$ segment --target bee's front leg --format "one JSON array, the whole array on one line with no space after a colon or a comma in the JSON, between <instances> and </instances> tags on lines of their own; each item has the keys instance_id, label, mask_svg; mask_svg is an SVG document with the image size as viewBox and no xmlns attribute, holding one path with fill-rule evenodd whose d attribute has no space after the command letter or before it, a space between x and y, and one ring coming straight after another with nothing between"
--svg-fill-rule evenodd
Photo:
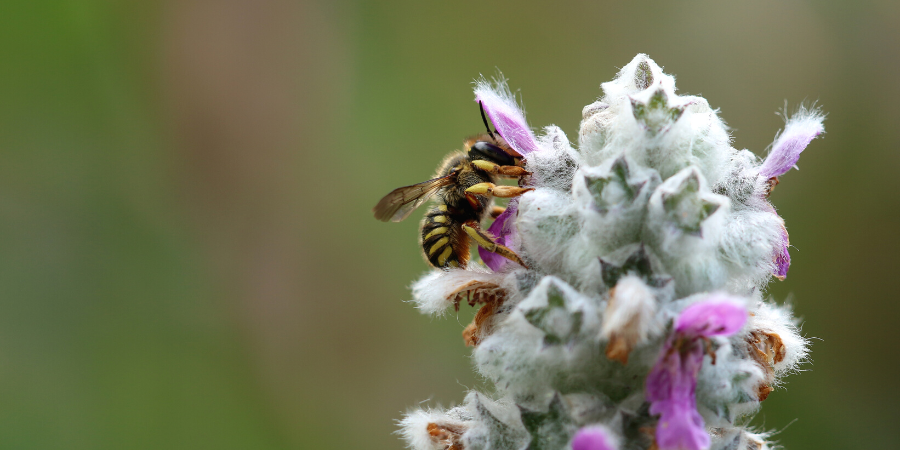
<instances>
[{"instance_id":1,"label":"bee's front leg","mask_svg":"<svg viewBox=\"0 0 900 450\"><path fill-rule=\"evenodd\" d=\"M494 238L482 230L478 222L474 220L466 221L462 226L463 230L482 247L489 251L502 256L528 269L528 267L517 254L507 247L494 242Z\"/></svg>"}]
</instances>

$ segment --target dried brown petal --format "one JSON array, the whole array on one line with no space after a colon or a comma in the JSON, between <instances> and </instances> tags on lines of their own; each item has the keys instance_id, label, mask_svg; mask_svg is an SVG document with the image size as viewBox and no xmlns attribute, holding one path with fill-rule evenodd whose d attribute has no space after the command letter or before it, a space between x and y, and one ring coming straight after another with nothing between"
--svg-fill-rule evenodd
<instances>
[{"instance_id":1,"label":"dried brown petal","mask_svg":"<svg viewBox=\"0 0 900 450\"><path fill-rule=\"evenodd\" d=\"M652 320L649 316L653 304L652 293L642 282L623 277L610 291L601 333L608 341L605 353L608 359L620 362L624 366L628 361L631 350L646 338L648 321Z\"/></svg>"},{"instance_id":2,"label":"dried brown petal","mask_svg":"<svg viewBox=\"0 0 900 450\"><path fill-rule=\"evenodd\" d=\"M462 434L466 431L464 426L432 423L427 423L427 430L433 442L443 446L444 450L465 450L461 440Z\"/></svg>"},{"instance_id":3,"label":"dried brown petal","mask_svg":"<svg viewBox=\"0 0 900 450\"><path fill-rule=\"evenodd\" d=\"M779 183L779 179L776 177L770 177L766 182L766 189L765 196L768 197L774 189Z\"/></svg>"},{"instance_id":4,"label":"dried brown petal","mask_svg":"<svg viewBox=\"0 0 900 450\"><path fill-rule=\"evenodd\" d=\"M612 334L606 348L606 356L611 360L617 361L624 365L626 365L628 361L628 357L631 351L633 344L626 338L618 334Z\"/></svg>"},{"instance_id":5,"label":"dried brown petal","mask_svg":"<svg viewBox=\"0 0 900 450\"><path fill-rule=\"evenodd\" d=\"M643 434L651 440L651 443L647 450L660 450L656 442L656 427L645 426L639 428L639 432Z\"/></svg>"},{"instance_id":6,"label":"dried brown petal","mask_svg":"<svg viewBox=\"0 0 900 450\"><path fill-rule=\"evenodd\" d=\"M478 344L478 339L477 334L478 330L476 325L473 320L473 323L471 323L463 330L462 334L464 342L467 347L474 347Z\"/></svg>"},{"instance_id":7,"label":"dried brown petal","mask_svg":"<svg viewBox=\"0 0 900 450\"><path fill-rule=\"evenodd\" d=\"M466 283L455 290L446 298L453 302L456 311L458 311L461 302L465 298L470 306L491 301L492 297L505 297L505 291L496 284L488 282L474 280Z\"/></svg>"},{"instance_id":8,"label":"dried brown petal","mask_svg":"<svg viewBox=\"0 0 900 450\"><path fill-rule=\"evenodd\" d=\"M749 352L759 367L762 368L765 374L765 380L758 388L758 397L759 401L764 401L774 389L770 386L775 382L774 366L785 358L786 349L782 340L778 334L761 330L755 330L750 333L748 340L749 348Z\"/></svg>"},{"instance_id":9,"label":"dried brown petal","mask_svg":"<svg viewBox=\"0 0 900 450\"><path fill-rule=\"evenodd\" d=\"M761 441L749 436L748 435L747 444L747 450L761 450L766 442L762 441Z\"/></svg>"},{"instance_id":10,"label":"dried brown petal","mask_svg":"<svg viewBox=\"0 0 900 450\"><path fill-rule=\"evenodd\" d=\"M489 297L485 298L484 304L475 315L473 322L464 329L463 336L465 344L470 347L475 347L485 337L490 334L493 328L493 321L491 319L502 304L505 297L496 295L492 295Z\"/></svg>"}]
</instances>

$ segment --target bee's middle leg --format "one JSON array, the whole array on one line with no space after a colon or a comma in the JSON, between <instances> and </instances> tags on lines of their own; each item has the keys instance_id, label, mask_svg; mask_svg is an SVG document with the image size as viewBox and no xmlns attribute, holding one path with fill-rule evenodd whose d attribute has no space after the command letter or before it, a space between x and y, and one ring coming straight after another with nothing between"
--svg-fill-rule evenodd
<instances>
[{"instance_id":1,"label":"bee's middle leg","mask_svg":"<svg viewBox=\"0 0 900 450\"><path fill-rule=\"evenodd\" d=\"M462 226L463 230L482 247L491 252L502 256L528 269L528 267L517 254L507 247L494 242L494 238L484 231L481 228L477 221L471 220L466 222Z\"/></svg>"},{"instance_id":2,"label":"bee's middle leg","mask_svg":"<svg viewBox=\"0 0 900 450\"><path fill-rule=\"evenodd\" d=\"M502 166L493 162L482 160L476 160L471 163L480 169L490 173L512 178L518 178L526 175L530 175L530 172L526 171L523 167L517 166Z\"/></svg>"},{"instance_id":3,"label":"bee's middle leg","mask_svg":"<svg viewBox=\"0 0 900 450\"><path fill-rule=\"evenodd\" d=\"M465 190L466 194L470 194L491 195L495 197L506 198L516 197L535 189L533 188L524 188L516 186L495 185L495 184L488 182L482 182L474 185Z\"/></svg>"}]
</instances>

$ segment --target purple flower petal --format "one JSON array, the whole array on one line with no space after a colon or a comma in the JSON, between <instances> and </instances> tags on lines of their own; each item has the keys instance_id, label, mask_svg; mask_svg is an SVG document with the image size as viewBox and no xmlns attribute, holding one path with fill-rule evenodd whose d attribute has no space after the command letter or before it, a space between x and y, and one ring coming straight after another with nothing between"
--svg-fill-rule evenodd
<instances>
[{"instance_id":1,"label":"purple flower petal","mask_svg":"<svg viewBox=\"0 0 900 450\"><path fill-rule=\"evenodd\" d=\"M616 450L615 446L611 445L610 441L604 428L597 426L588 426L579 430L574 437L571 446L573 450Z\"/></svg>"},{"instance_id":2,"label":"purple flower petal","mask_svg":"<svg viewBox=\"0 0 900 450\"><path fill-rule=\"evenodd\" d=\"M664 450L706 450L710 444L710 437L705 428L703 419L696 410L696 405L692 402L667 402L655 403L651 409L651 414L661 414L656 429L656 442L659 449Z\"/></svg>"},{"instance_id":3,"label":"purple flower petal","mask_svg":"<svg viewBox=\"0 0 900 450\"><path fill-rule=\"evenodd\" d=\"M708 337L733 334L740 330L747 318L747 312L744 306L734 299L725 294L713 294L708 298L691 305L684 310L676 320L675 329L678 334L687 337Z\"/></svg>"},{"instance_id":4,"label":"purple flower petal","mask_svg":"<svg viewBox=\"0 0 900 450\"><path fill-rule=\"evenodd\" d=\"M475 89L476 101L480 101L495 128L511 147L523 156L538 150L535 137L525 119L524 114L516 103L514 98L504 82L498 82L495 87L483 79L478 81Z\"/></svg>"},{"instance_id":5,"label":"purple flower petal","mask_svg":"<svg viewBox=\"0 0 900 450\"><path fill-rule=\"evenodd\" d=\"M775 261L776 267L773 275L781 280L785 280L791 261L788 249L789 247L789 237L785 228L782 228L782 246L775 256Z\"/></svg>"},{"instance_id":6,"label":"purple flower petal","mask_svg":"<svg viewBox=\"0 0 900 450\"><path fill-rule=\"evenodd\" d=\"M701 341L681 341L673 337L665 345L661 355L649 373L646 381L647 399L655 405L674 401L683 404L688 400L693 403L697 375L701 367L705 349ZM677 344L681 348L672 348ZM656 406L651 405L651 411Z\"/></svg>"},{"instance_id":7,"label":"purple flower petal","mask_svg":"<svg viewBox=\"0 0 900 450\"><path fill-rule=\"evenodd\" d=\"M770 178L782 175L796 165L801 153L813 139L824 132L823 122L824 116L821 112L815 109L811 111L803 108L793 117L788 119L784 131L777 136L769 154L759 169L759 174L764 177Z\"/></svg>"},{"instance_id":8,"label":"purple flower petal","mask_svg":"<svg viewBox=\"0 0 900 450\"><path fill-rule=\"evenodd\" d=\"M733 334L740 330L747 318L747 310L738 300L725 294L717 293L686 308L676 320L674 334L670 336L646 379L646 398L651 403L650 413L660 415L656 430L656 442L661 450L702 450L708 448L710 440L703 421L696 408L696 390L697 378L707 349L702 338Z\"/></svg>"},{"instance_id":9,"label":"purple flower petal","mask_svg":"<svg viewBox=\"0 0 900 450\"><path fill-rule=\"evenodd\" d=\"M656 430L657 444L661 450L683 449L688 450L702 450L709 446L709 436L705 429L703 420L697 411L695 393L698 374L703 360L705 348L703 342L697 339L684 341L677 332L666 344L659 359L649 373L646 381L647 399L651 402L650 413L660 415Z\"/></svg>"},{"instance_id":10,"label":"purple flower petal","mask_svg":"<svg viewBox=\"0 0 900 450\"><path fill-rule=\"evenodd\" d=\"M483 79L477 82L475 92L477 101L481 103L488 117L499 134L509 145L514 150L523 156L539 150L535 137L524 117L524 113L518 105L504 81L498 81L493 85ZM512 199L505 212L497 218L488 230L495 238L498 244L508 246L514 239L516 231L514 222L517 210L518 199ZM479 254L486 265L494 271L501 271L510 261L503 257L479 247Z\"/></svg>"},{"instance_id":11,"label":"purple flower petal","mask_svg":"<svg viewBox=\"0 0 900 450\"><path fill-rule=\"evenodd\" d=\"M495 237L495 242L501 245L508 246L508 243L512 241L516 232L515 223L515 219L517 212L518 199L512 199L509 203L505 211L499 216L495 220L488 230L491 235ZM510 261L504 257L495 253L489 251L479 246L478 251L481 258L484 263L495 272L501 271Z\"/></svg>"}]
</instances>

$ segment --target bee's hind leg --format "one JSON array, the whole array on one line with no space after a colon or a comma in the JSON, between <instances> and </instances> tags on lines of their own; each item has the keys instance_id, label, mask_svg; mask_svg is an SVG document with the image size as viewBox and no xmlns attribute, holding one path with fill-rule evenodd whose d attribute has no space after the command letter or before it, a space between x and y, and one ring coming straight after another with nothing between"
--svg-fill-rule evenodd
<instances>
[{"instance_id":1,"label":"bee's hind leg","mask_svg":"<svg viewBox=\"0 0 900 450\"><path fill-rule=\"evenodd\" d=\"M493 237L481 229L477 221L472 220L465 222L462 226L463 230L482 247L489 251L504 257L526 268L528 267L517 254L507 247L496 243Z\"/></svg>"}]
</instances>

